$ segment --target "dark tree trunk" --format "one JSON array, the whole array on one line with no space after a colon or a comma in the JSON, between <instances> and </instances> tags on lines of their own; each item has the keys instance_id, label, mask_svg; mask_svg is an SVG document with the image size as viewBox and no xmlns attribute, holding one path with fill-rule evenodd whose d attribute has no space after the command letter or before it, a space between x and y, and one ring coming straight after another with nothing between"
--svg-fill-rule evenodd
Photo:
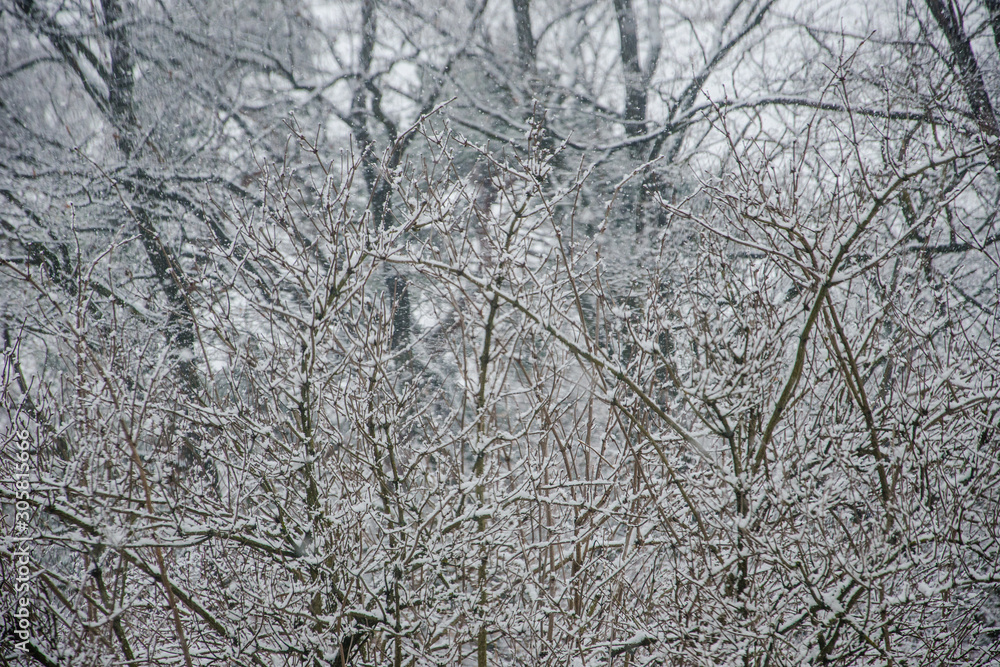
<instances>
[{"instance_id":1,"label":"dark tree trunk","mask_svg":"<svg viewBox=\"0 0 1000 667\"><path fill-rule=\"evenodd\" d=\"M987 91L982 72L960 18L950 1L946 4L944 0L924 0L938 26L947 40L952 54L959 81L963 89L974 120L984 134L993 138L1000 137L1000 125ZM989 158L994 168L1000 172L1000 149L995 145L989 152ZM992 11L999 2L992 0L987 3L991 11L991 22L995 17Z\"/></svg>"},{"instance_id":2,"label":"dark tree trunk","mask_svg":"<svg viewBox=\"0 0 1000 667\"><path fill-rule=\"evenodd\" d=\"M515 26L519 50L518 55L521 68L526 71L534 69L536 56L535 49L535 42L533 37L530 16L530 0L513 0L513 6L515 18Z\"/></svg>"},{"instance_id":3,"label":"dark tree trunk","mask_svg":"<svg viewBox=\"0 0 1000 667\"><path fill-rule=\"evenodd\" d=\"M637 32L635 15L630 0L614 0L614 3L619 31L620 43L619 47L626 89L626 96L624 113L625 129L628 136L632 137L644 134L647 108L647 92L643 73L639 57Z\"/></svg>"}]
</instances>

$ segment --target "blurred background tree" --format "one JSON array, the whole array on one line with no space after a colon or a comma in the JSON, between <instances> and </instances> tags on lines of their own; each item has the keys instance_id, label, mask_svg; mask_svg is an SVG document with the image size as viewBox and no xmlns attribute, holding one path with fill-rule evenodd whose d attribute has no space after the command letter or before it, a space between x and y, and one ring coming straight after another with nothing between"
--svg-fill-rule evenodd
<instances>
[{"instance_id":1,"label":"blurred background tree","mask_svg":"<svg viewBox=\"0 0 1000 667\"><path fill-rule=\"evenodd\" d=\"M998 608L997 371L1000 13L994 1L859 4L736 0L723 6L653 0L479 0L315 2L2 2L0 17L0 259L5 441L22 425L33 434L33 659L42 664L615 664L988 664L996 653ZM3 591L12 591L11 541L3 542Z\"/></svg>"}]
</instances>

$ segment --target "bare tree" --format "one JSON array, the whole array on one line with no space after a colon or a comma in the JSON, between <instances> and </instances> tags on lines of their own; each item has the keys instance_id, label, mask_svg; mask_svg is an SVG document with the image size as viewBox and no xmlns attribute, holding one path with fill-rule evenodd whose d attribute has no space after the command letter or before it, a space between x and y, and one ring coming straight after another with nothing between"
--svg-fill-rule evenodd
<instances>
[{"instance_id":1,"label":"bare tree","mask_svg":"<svg viewBox=\"0 0 1000 667\"><path fill-rule=\"evenodd\" d=\"M311 13L290 8L164 5L11 6L1 27L13 36L1 82L51 81L47 100L36 87L4 98L2 282L14 297L3 306L3 479L21 474L14 443L28 433L30 493L0 485L5 526L20 499L30 517L31 639L2 657L46 664L452 665L989 664L997 652L998 523L997 179L991 141L953 57L941 61L951 24L903 7L899 34L872 37L756 2L702 15L657 2L415 4L366 1ZM769 80L759 56L782 34L795 34L816 62ZM15 541L0 542L5 628L13 628ZM686 62L656 43L659 32L703 42ZM978 50L995 15L983 11L966 41ZM649 160L662 156L680 176L670 184ZM722 71L741 89L712 89ZM225 50L213 44L232 25Z\"/></svg>"}]
</instances>

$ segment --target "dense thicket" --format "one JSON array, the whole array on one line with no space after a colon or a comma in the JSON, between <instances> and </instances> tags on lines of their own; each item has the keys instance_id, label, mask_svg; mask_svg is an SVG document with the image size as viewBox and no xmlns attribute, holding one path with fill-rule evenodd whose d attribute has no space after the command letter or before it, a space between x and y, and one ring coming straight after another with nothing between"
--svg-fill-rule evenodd
<instances>
[{"instance_id":1,"label":"dense thicket","mask_svg":"<svg viewBox=\"0 0 1000 667\"><path fill-rule=\"evenodd\" d=\"M1000 8L995 1L867 4L735 0L724 7L660 0L361 2L3 1L0 11L0 317L3 333L2 660L50 665L606 665L989 664L1000 651L1000 521L999 350ZM31 637L17 634L26 607Z\"/></svg>"}]
</instances>

